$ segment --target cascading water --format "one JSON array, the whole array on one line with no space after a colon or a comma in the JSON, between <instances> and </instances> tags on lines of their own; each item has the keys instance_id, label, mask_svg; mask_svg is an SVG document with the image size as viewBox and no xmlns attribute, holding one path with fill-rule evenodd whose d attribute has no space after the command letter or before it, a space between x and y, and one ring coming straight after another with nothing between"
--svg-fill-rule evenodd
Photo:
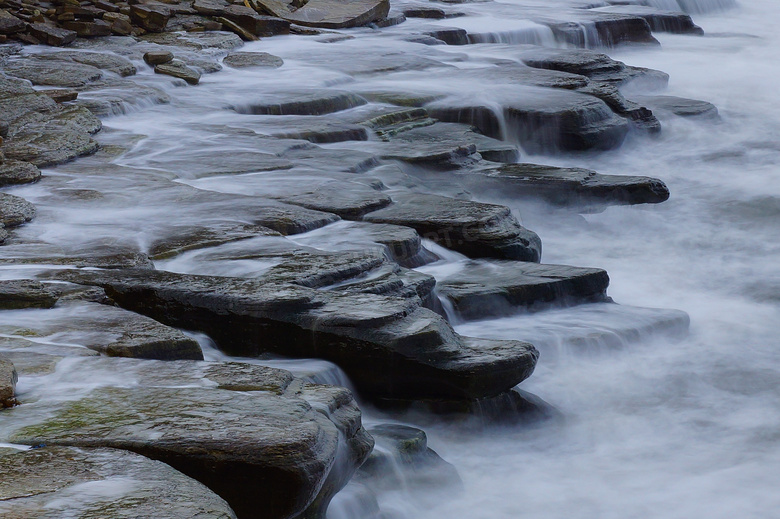
<instances>
[{"instance_id":1,"label":"cascading water","mask_svg":"<svg viewBox=\"0 0 780 519\"><path fill-rule=\"evenodd\" d=\"M424 425L432 447L457 468L464 485L409 484L403 469L392 467L399 486L388 489L369 479L347 487L333 502L328 519L364 519L379 513L394 519L539 517L548 518L768 518L780 507L775 466L780 462L780 357L775 323L780 322L780 218L780 113L776 97L779 6L771 0L744 1L737 8L732 0L649 0L640 4L693 13L708 37L656 34L662 47L606 49L614 59L670 73L669 95L704 99L718 106L719 118L684 119L658 108L663 133L651 137L629 133L622 147L601 153L549 154L549 147L527 145L521 161L570 167L588 167L605 174L654 176L668 183L672 199L660 205L613 207L585 217L547 207L530 207L500 193L480 200L508 205L544 240L544 263L603 267L611 276L609 294L619 305L606 302L479 320L461 319L449 299L440 301L457 332L466 336L528 340L542 352L535 374L521 386L556 409L555 418L526 426L484 426L477 430L434 418ZM432 110L500 94L519 99L537 95L537 86L512 86L512 77L486 85L479 68L517 64L519 53L529 43L555 49L567 48L551 29L536 21L549 2L516 0L462 5L467 16L434 22L411 21L388 30L354 29L355 39L328 44L293 36L280 36L245 45L245 50L270 52L286 60L279 70L230 69L206 78L197 88L178 88L140 66L139 82L163 88L174 99L170 105L121 104L105 122L104 143L136 144L115 163L125 169L115 175L88 160L45 172L49 183L12 189L39 206L39 218L26 232L40 245L78 250L99 241L136 244L150 253L152 231L219 220L222 205L185 205L194 191L283 198L303 184L319 185L323 172L332 173L357 193L369 183L398 193L408 189L466 197L468 193L447 180L414 177L416 165L380 170L358 160L346 169L350 151L384 146L379 139L321 144L336 157L332 164L310 164L289 178L271 137L300 130L294 117L241 114L229 108L254 101L259 93L332 88L378 100L385 91L399 92L406 107L429 103ZM286 237L270 234L154 260L156 269L182 273L255 278L266 273L288 255L351 251L368 256L386 253L357 222L341 221ZM52 320L73 317L58 310L24 310L0 318L0 338L22 338L54 348L75 347L87 340L88 331L32 336L28 331L47 311ZM31 400L52 389L69 399L107 381L93 380L85 386L75 358L32 385L22 380L18 392ZM282 368L313 382L350 386L345 374L325 360L237 359ZM422 245L440 259L416 268L442 281L468 267L466 257L425 240ZM401 38L446 25L466 29L475 45L423 45ZM64 193L87 197L89 188L113 194L92 199L89 212L67 204ZM192 333L210 361L237 360L215 349L208 337ZM55 266L0 269L2 279L24 278ZM601 42L591 23L581 21L586 47L598 47ZM353 53L354 63L329 65L328 52ZM365 423L386 421L386 413L366 406ZM214 152L226 157L222 164L201 164ZM359 105L339 121L350 125ZM508 136L502 116L494 126ZM377 452L397 461L381 444ZM576 94L555 91L556 99ZM121 383L134 384L132 372ZM267 148L257 150L258 135ZM423 251L421 263L434 259Z\"/></svg>"}]
</instances>

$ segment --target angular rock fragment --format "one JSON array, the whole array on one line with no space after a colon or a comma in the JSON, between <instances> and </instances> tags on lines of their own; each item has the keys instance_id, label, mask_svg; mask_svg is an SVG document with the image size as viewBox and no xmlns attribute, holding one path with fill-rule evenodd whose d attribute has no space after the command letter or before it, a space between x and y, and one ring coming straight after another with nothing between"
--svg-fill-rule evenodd
<instances>
[{"instance_id":1,"label":"angular rock fragment","mask_svg":"<svg viewBox=\"0 0 780 519\"><path fill-rule=\"evenodd\" d=\"M67 21L62 23L63 28L75 32L80 37L86 38L108 36L111 34L111 24L105 21L98 19L92 20L83 20Z\"/></svg>"},{"instance_id":2,"label":"angular rock fragment","mask_svg":"<svg viewBox=\"0 0 780 519\"><path fill-rule=\"evenodd\" d=\"M77 34L74 30L69 30L41 23L34 23L29 26L30 34L45 44L52 46L65 46L73 42L77 38Z\"/></svg>"},{"instance_id":3,"label":"angular rock fragment","mask_svg":"<svg viewBox=\"0 0 780 519\"><path fill-rule=\"evenodd\" d=\"M539 262L541 255L541 241L536 234L522 227L511 213L509 209L503 206L450 198L434 195L411 194L394 196L394 204L381 210L370 213L364 217L365 221L409 226L415 229L425 238L471 257L485 257Z\"/></svg>"},{"instance_id":4,"label":"angular rock fragment","mask_svg":"<svg viewBox=\"0 0 780 519\"><path fill-rule=\"evenodd\" d=\"M0 9L0 34L6 35L18 33L24 31L26 27L26 23L9 12L5 9Z\"/></svg>"},{"instance_id":5,"label":"angular rock fragment","mask_svg":"<svg viewBox=\"0 0 780 519\"><path fill-rule=\"evenodd\" d=\"M146 30L152 32L160 32L164 30L172 13L169 7L165 5L149 3L150 4L136 4L131 6L130 15L132 20Z\"/></svg>"},{"instance_id":6,"label":"angular rock fragment","mask_svg":"<svg viewBox=\"0 0 780 519\"><path fill-rule=\"evenodd\" d=\"M133 519L141 517L154 517L162 519L200 518L219 519L235 519L235 515L226 502L202 484L184 475L167 465L124 450L99 448L43 447L35 449L3 452L0 456L0 472L5 483L0 499L0 513L5 517L84 517L107 516L118 519Z\"/></svg>"}]
</instances>

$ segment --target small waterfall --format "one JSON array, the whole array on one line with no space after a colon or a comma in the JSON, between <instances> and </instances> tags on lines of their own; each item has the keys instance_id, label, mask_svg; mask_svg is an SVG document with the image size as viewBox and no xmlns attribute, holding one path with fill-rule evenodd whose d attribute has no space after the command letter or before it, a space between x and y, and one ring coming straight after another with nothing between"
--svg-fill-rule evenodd
<instances>
[{"instance_id":1,"label":"small waterfall","mask_svg":"<svg viewBox=\"0 0 780 519\"><path fill-rule=\"evenodd\" d=\"M729 9L736 7L738 4L736 0L648 0L648 5L662 9L674 11L682 11L691 14L701 14L712 13Z\"/></svg>"}]
</instances>

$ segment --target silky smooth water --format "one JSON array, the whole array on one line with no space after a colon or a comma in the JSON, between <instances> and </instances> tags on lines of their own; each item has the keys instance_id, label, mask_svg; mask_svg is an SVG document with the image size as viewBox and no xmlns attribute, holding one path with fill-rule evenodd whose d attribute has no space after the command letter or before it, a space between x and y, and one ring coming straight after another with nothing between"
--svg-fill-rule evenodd
<instances>
[{"instance_id":1,"label":"silky smooth water","mask_svg":"<svg viewBox=\"0 0 780 519\"><path fill-rule=\"evenodd\" d=\"M647 175L664 179L673 194L668 202L652 206L619 207L584 216L555 214L509 200L486 200L508 205L544 242L543 262L606 268L611 277L610 295L626 308L599 304L455 325L458 332L475 336L532 340L542 354L535 374L520 386L556 407L562 417L531 426L467 428L444 424L425 424L431 446L457 467L465 484L458 490L410 486L377 495L386 518L537 519L772 518L780 507L780 337L780 106L778 102L780 5L774 0L743 0L737 8L729 0L650 0L653 6L685 8L705 31L704 37L657 34L663 47L609 50L611 56L632 65L661 69L672 76L667 94L709 100L719 108L720 120L685 119L658 112L665 129L655 138L631 134L621 149L605 153L522 157L530 162L591 168L606 174ZM518 46L507 43L430 47L395 38L427 22L414 20L386 30L355 29L355 40L326 44L302 37L273 37L245 47L284 57L284 68L228 70L204 77L198 88L179 88L140 65L140 80L169 90L174 102L165 106L127 106L127 114L106 120L101 140L135 146L116 160L117 171L89 166L89 158L48 172L42 183L11 190L38 205L38 218L19 231L43 246L76 248L89 243L134 244L148 250L150 232L159 226L201 223L215 217L207 207L181 209L168 181L225 193L278 195L296 187L303 177L286 180L282 172L209 172L199 166L196 153L238 154L247 151L246 129L265 135L286 129L279 118L238 114L229 108L266 91L331 87L357 91L401 88L420 93L446 82L447 70L463 70L518 57ZM157 268L197 274L258 276L274 265L274 260L250 258L252 250L273 246L280 238L261 237L156 262ZM471 16L466 23L479 30L493 17L517 16L519 28L534 28L531 15L572 1L516 0L457 6ZM291 238L294 245L323 250L369 248L361 232L344 222ZM352 52L360 64L378 54L396 56L399 69L354 75L327 61L332 52ZM348 384L338 369L321 361L272 361L318 381ZM690 315L689 337L659 335L650 323L660 316L680 316L672 308ZM350 489L328 514L330 519L362 518L366 511ZM84 210L55 194L70 190L98 189L104 196ZM446 276L463 269L461 256L439 250L441 261L420 270ZM486 86L478 78L446 85L463 96L482 96ZM448 68L415 70L415 58L440 60ZM329 167L313 165L295 171L313 182ZM56 372L41 382L52 388L71 389ZM24 269L0 270L0 278L26 277ZM202 336L208 359L225 360ZM366 142L323 145L336 150L362 147ZM378 411L367 412L366 423L387 420ZM404 179L381 178L393 189L402 189ZM247 259L229 260L230 253L246 250ZM262 152L275 153L273 139L268 139ZM430 24L459 26L458 18ZM496 30L514 30L505 19ZM22 380L20 391L37 391ZM445 193L445 184L428 186ZM638 326L639 336L624 332Z\"/></svg>"}]
</instances>

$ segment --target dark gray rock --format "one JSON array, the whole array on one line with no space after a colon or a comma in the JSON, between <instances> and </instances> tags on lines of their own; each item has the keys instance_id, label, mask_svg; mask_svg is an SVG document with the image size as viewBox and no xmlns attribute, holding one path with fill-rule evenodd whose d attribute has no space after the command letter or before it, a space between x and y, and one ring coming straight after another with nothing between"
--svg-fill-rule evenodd
<instances>
[{"instance_id":1,"label":"dark gray rock","mask_svg":"<svg viewBox=\"0 0 780 519\"><path fill-rule=\"evenodd\" d=\"M80 63L49 60L28 59L10 62L5 66L5 72L12 76L29 80L35 85L39 85L63 87L82 87L101 78L104 74L96 67Z\"/></svg>"},{"instance_id":2,"label":"dark gray rock","mask_svg":"<svg viewBox=\"0 0 780 519\"><path fill-rule=\"evenodd\" d=\"M40 23L34 23L29 25L29 33L41 42L51 46L65 46L75 41L78 34L74 31Z\"/></svg>"},{"instance_id":3,"label":"dark gray rock","mask_svg":"<svg viewBox=\"0 0 780 519\"><path fill-rule=\"evenodd\" d=\"M557 40L578 47L596 46L603 47L615 47L623 45L649 45L656 46L660 43L652 36L651 29L647 22L641 17L614 13L604 13L591 9L577 9L576 15L566 18L556 17L554 13L544 17L537 17L535 21L549 26Z\"/></svg>"},{"instance_id":4,"label":"dark gray rock","mask_svg":"<svg viewBox=\"0 0 780 519\"><path fill-rule=\"evenodd\" d=\"M150 244L149 251L150 257L156 260L168 258L190 250L215 246L230 242L262 236L279 236L279 233L262 226L235 222L219 222L204 226L177 226L171 229L166 236L158 238Z\"/></svg>"},{"instance_id":5,"label":"dark gray rock","mask_svg":"<svg viewBox=\"0 0 780 519\"><path fill-rule=\"evenodd\" d=\"M389 196L362 184L334 181L322 184L310 190L302 189L300 193L290 196L286 196L280 199L287 203L301 206L306 208L335 214L344 219L351 220L358 220L366 214L389 205L393 202Z\"/></svg>"},{"instance_id":6,"label":"dark gray rock","mask_svg":"<svg viewBox=\"0 0 780 519\"><path fill-rule=\"evenodd\" d=\"M409 226L415 229L425 238L430 239L443 246L472 257L487 257L539 262L541 255L541 241L536 234L522 227L511 213L509 209L503 206L450 198L434 195L413 194L393 196L395 203L388 207L366 215L363 220L378 223L386 223Z\"/></svg>"},{"instance_id":7,"label":"dark gray rock","mask_svg":"<svg viewBox=\"0 0 780 519\"><path fill-rule=\"evenodd\" d=\"M3 356L0 356L0 409L12 406L16 404L15 394L16 384L18 380L18 374L13 364Z\"/></svg>"},{"instance_id":8,"label":"dark gray rock","mask_svg":"<svg viewBox=\"0 0 780 519\"><path fill-rule=\"evenodd\" d=\"M603 175L590 170L579 168L565 168L525 163L478 169L466 169L454 172L467 188L479 193L516 198L536 198L557 206L586 210L598 210L609 205L629 205L647 203L661 203L669 198L669 190L662 181L648 177L621 175Z\"/></svg>"},{"instance_id":9,"label":"dark gray rock","mask_svg":"<svg viewBox=\"0 0 780 519\"><path fill-rule=\"evenodd\" d=\"M6 451L0 454L0 473L5 481L0 499L0 514L8 518L35 517L110 517L118 519L133 519L141 517L156 517L162 519L235 519L235 515L226 502L202 484L184 475L163 463L124 450L63 447L44 447L30 450ZM89 488L109 488L110 494L84 491Z\"/></svg>"},{"instance_id":10,"label":"dark gray rock","mask_svg":"<svg viewBox=\"0 0 780 519\"><path fill-rule=\"evenodd\" d=\"M273 269L263 278L253 279L195 276L159 272L89 273L59 273L70 280L102 286L111 298L123 307L145 314L167 324L205 332L229 353L247 356L268 351L294 357L318 357L335 362L348 374L358 390L367 395L406 398L433 398L445 396L468 399L494 395L511 388L532 373L538 353L531 345L515 341L496 341L463 337L456 334L443 318L428 309L420 308L421 300L416 297L402 297L316 289L309 286L338 282L338 274L330 275L312 261L313 277L297 275L297 283L272 281L300 271L293 263ZM351 277L365 270L347 265L341 276Z\"/></svg>"},{"instance_id":11,"label":"dark gray rock","mask_svg":"<svg viewBox=\"0 0 780 519\"><path fill-rule=\"evenodd\" d=\"M591 268L583 268L558 265L541 265L536 263L483 261L469 263L456 273L439 278L437 284L439 295L448 299L460 317L468 320L515 313L519 310L545 304L566 305L605 300L609 279L605 270Z\"/></svg>"},{"instance_id":12,"label":"dark gray rock","mask_svg":"<svg viewBox=\"0 0 780 519\"><path fill-rule=\"evenodd\" d=\"M21 225L32 220L35 215L35 207L28 201L18 196L5 193L0 193L0 222L7 227L13 227Z\"/></svg>"},{"instance_id":13,"label":"dark gray rock","mask_svg":"<svg viewBox=\"0 0 780 519\"><path fill-rule=\"evenodd\" d=\"M50 308L54 306L58 299L57 292L49 286L44 285L38 281L28 280L5 280L0 282L0 309L4 310L26 308Z\"/></svg>"},{"instance_id":14,"label":"dark gray rock","mask_svg":"<svg viewBox=\"0 0 780 519\"><path fill-rule=\"evenodd\" d=\"M700 117L710 119L717 119L719 116L718 109L711 103L704 101L673 96L633 96L637 101L646 105L660 112L670 112L677 116L688 117Z\"/></svg>"},{"instance_id":15,"label":"dark gray rock","mask_svg":"<svg viewBox=\"0 0 780 519\"><path fill-rule=\"evenodd\" d=\"M282 58L263 52L230 52L223 60L223 64L235 68L260 67L278 68L284 64Z\"/></svg>"},{"instance_id":16,"label":"dark gray rock","mask_svg":"<svg viewBox=\"0 0 780 519\"><path fill-rule=\"evenodd\" d=\"M26 23L9 12L5 9L0 9L0 34L7 35L22 32L26 29Z\"/></svg>"},{"instance_id":17,"label":"dark gray rock","mask_svg":"<svg viewBox=\"0 0 780 519\"><path fill-rule=\"evenodd\" d=\"M41 176L40 170L32 164L26 162L10 160L6 160L0 164L0 187L30 183L38 181Z\"/></svg>"},{"instance_id":18,"label":"dark gray rock","mask_svg":"<svg viewBox=\"0 0 780 519\"><path fill-rule=\"evenodd\" d=\"M25 128L25 130L16 134L5 146L6 156L12 159L29 162L39 167L49 166L63 163L78 157L95 153L99 147L98 143L91 138L89 134L72 125L61 124L54 118L46 123Z\"/></svg>"},{"instance_id":19,"label":"dark gray rock","mask_svg":"<svg viewBox=\"0 0 780 519\"><path fill-rule=\"evenodd\" d=\"M370 452L374 442L361 426L360 413L349 391L343 388L307 384L284 371L247 364L219 364L185 361L165 362L86 358L73 363L73 367L65 376L74 379L87 371L109 377L132 376L139 384L131 387L101 387L67 402L55 399L38 402L37 407L48 406L50 417L24 415L26 405L8 411L11 420L17 416L33 424L12 433L15 443L117 448L131 451L163 462L205 484L225 499L241 518L255 517L258 509L267 517L294 517L304 512L313 516L322 514L333 494L338 491Z\"/></svg>"},{"instance_id":20,"label":"dark gray rock","mask_svg":"<svg viewBox=\"0 0 780 519\"><path fill-rule=\"evenodd\" d=\"M90 267L104 269L129 268L152 268L153 264L147 255L135 249L90 243L80 244L72 248L48 246L32 244L4 245L0 263L5 265L18 264L68 265L78 268Z\"/></svg>"},{"instance_id":21,"label":"dark gray rock","mask_svg":"<svg viewBox=\"0 0 780 519\"><path fill-rule=\"evenodd\" d=\"M639 17L644 19L649 25L652 31L685 34L701 35L705 32L694 23L688 14L681 12L668 11L648 6L640 5L613 5L613 6L598 8L597 11L602 12L621 14Z\"/></svg>"},{"instance_id":22,"label":"dark gray rock","mask_svg":"<svg viewBox=\"0 0 780 519\"><path fill-rule=\"evenodd\" d=\"M350 92L322 89L324 90L304 90L262 94L257 100L245 105L241 105L234 108L239 113L263 115L322 115L349 109L366 104L366 100Z\"/></svg>"},{"instance_id":23,"label":"dark gray rock","mask_svg":"<svg viewBox=\"0 0 780 519\"><path fill-rule=\"evenodd\" d=\"M384 19L389 12L390 4L388 0L349 0L338 2L331 0L310 0L303 5L281 0L250 0L250 4L255 10L281 18L297 25L335 29L363 26Z\"/></svg>"},{"instance_id":24,"label":"dark gray rock","mask_svg":"<svg viewBox=\"0 0 780 519\"><path fill-rule=\"evenodd\" d=\"M262 36L267 37L279 34L288 34L290 31L290 22L279 17L269 16L263 16L259 14L253 9L245 5L237 5L233 4L223 8L221 16L235 23L254 36Z\"/></svg>"},{"instance_id":25,"label":"dark gray rock","mask_svg":"<svg viewBox=\"0 0 780 519\"><path fill-rule=\"evenodd\" d=\"M657 133L661 131L661 125L651 110L635 102L626 99L615 85L607 82L593 81L588 86L578 89L579 92L594 96L602 100L616 113L628 119L632 126L635 128L648 133Z\"/></svg>"}]
</instances>

